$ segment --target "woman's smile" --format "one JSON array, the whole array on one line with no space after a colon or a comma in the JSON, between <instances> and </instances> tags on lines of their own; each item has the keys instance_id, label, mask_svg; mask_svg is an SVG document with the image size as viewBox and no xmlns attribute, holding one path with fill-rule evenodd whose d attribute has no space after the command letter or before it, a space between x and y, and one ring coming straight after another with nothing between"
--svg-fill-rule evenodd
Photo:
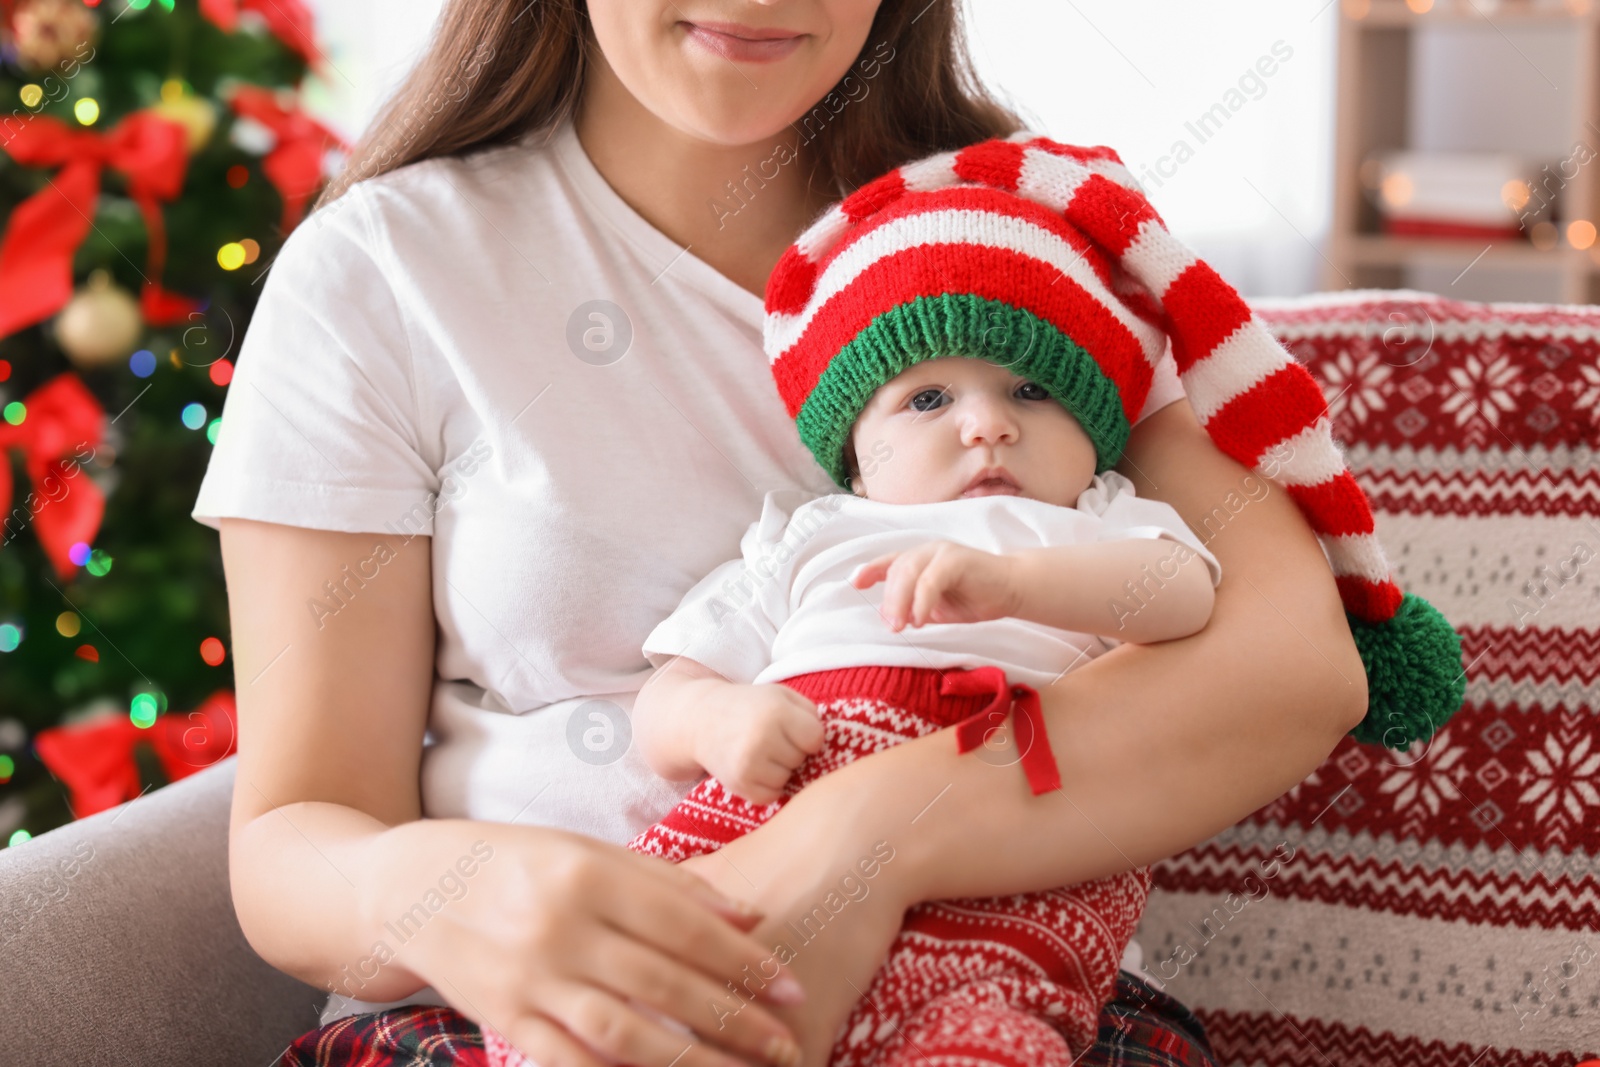
<instances>
[{"instance_id":1,"label":"woman's smile","mask_svg":"<svg viewBox=\"0 0 1600 1067\"><path fill-rule=\"evenodd\" d=\"M771 62L788 56L798 48L805 35L781 29L760 29L732 23L708 22L683 22L687 38L710 52L736 62Z\"/></svg>"}]
</instances>

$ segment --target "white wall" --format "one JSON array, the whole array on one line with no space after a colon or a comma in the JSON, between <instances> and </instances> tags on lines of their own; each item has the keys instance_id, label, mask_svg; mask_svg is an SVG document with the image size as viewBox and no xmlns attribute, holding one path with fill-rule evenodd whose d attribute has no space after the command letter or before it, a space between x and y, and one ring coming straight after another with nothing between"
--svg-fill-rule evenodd
<instances>
[{"instance_id":1,"label":"white wall","mask_svg":"<svg viewBox=\"0 0 1600 1067\"><path fill-rule=\"evenodd\" d=\"M440 0L306 0L315 17L320 45L330 64L325 77L307 80L306 95L310 108L352 142L416 58L425 43L442 4Z\"/></svg>"},{"instance_id":2,"label":"white wall","mask_svg":"<svg viewBox=\"0 0 1600 1067\"><path fill-rule=\"evenodd\" d=\"M1037 118L1037 128L1061 141L1112 145L1139 178L1169 227L1247 294L1283 294L1314 289L1321 260L1315 248L1330 222L1333 97L1333 48L1338 10L1324 0L1231 0L1224 4L1176 0L1053 0L1046 3L1011 0L968 0L975 58L987 83L1005 90L1013 105ZM1275 73L1234 96L1227 95L1275 45L1289 59L1264 65ZM1190 127L1218 103L1235 106L1226 122L1198 132Z\"/></svg>"}]
</instances>

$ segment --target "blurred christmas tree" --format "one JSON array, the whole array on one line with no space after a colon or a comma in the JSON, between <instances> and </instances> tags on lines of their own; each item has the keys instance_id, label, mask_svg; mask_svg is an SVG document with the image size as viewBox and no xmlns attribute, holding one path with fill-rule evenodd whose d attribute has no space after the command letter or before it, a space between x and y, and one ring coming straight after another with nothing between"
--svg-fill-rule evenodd
<instances>
[{"instance_id":1,"label":"blurred christmas tree","mask_svg":"<svg viewBox=\"0 0 1600 1067\"><path fill-rule=\"evenodd\" d=\"M237 347L260 289L258 282L342 147L328 130L301 114L298 90L316 56L310 16L298 0L0 0L0 584L0 845L12 844L209 764L232 748L231 667L225 595L215 533L188 517L208 459Z\"/></svg>"}]
</instances>

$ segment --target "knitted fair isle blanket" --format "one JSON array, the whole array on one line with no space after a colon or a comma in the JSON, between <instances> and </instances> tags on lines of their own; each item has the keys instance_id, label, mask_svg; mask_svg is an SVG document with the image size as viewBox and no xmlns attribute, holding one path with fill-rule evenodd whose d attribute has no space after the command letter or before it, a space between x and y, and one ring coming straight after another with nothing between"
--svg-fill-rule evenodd
<instances>
[{"instance_id":1,"label":"knitted fair isle blanket","mask_svg":"<svg viewBox=\"0 0 1600 1067\"><path fill-rule=\"evenodd\" d=\"M1402 754L1344 739L1324 764L1289 793L1207 842L1154 867L1155 887L1139 933L1146 972L1200 1016L1223 1065L1337 1064L1341 1067L1567 1067L1600 1054L1600 511L1600 307L1463 303L1407 291L1364 291L1254 304L1258 314L1325 388L1336 437L1377 512L1378 532L1402 587L1431 601L1463 636L1466 705L1429 743Z\"/></svg>"}]
</instances>

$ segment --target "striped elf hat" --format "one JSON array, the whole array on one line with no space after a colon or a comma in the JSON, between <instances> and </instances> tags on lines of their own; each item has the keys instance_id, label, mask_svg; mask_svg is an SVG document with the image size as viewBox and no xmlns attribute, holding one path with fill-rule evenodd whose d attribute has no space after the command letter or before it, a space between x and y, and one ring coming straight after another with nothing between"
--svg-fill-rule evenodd
<instances>
[{"instance_id":1,"label":"striped elf hat","mask_svg":"<svg viewBox=\"0 0 1600 1067\"><path fill-rule=\"evenodd\" d=\"M785 252L768 280L764 340L774 379L804 442L836 483L845 487L845 446L858 416L875 390L916 361L963 355L998 363L1040 384L1078 419L1097 448L1097 474L1117 463L1169 340L1188 401L1220 450L1285 489L1301 508L1330 561L1369 682L1368 716L1351 732L1358 740L1404 751L1436 730L1463 704L1460 638L1432 604L1398 588L1377 538L1370 506L1333 438L1324 395L1312 376L1272 337L1233 288L1170 233L1112 149L1071 147L1026 131L902 165L832 206Z\"/></svg>"}]
</instances>

